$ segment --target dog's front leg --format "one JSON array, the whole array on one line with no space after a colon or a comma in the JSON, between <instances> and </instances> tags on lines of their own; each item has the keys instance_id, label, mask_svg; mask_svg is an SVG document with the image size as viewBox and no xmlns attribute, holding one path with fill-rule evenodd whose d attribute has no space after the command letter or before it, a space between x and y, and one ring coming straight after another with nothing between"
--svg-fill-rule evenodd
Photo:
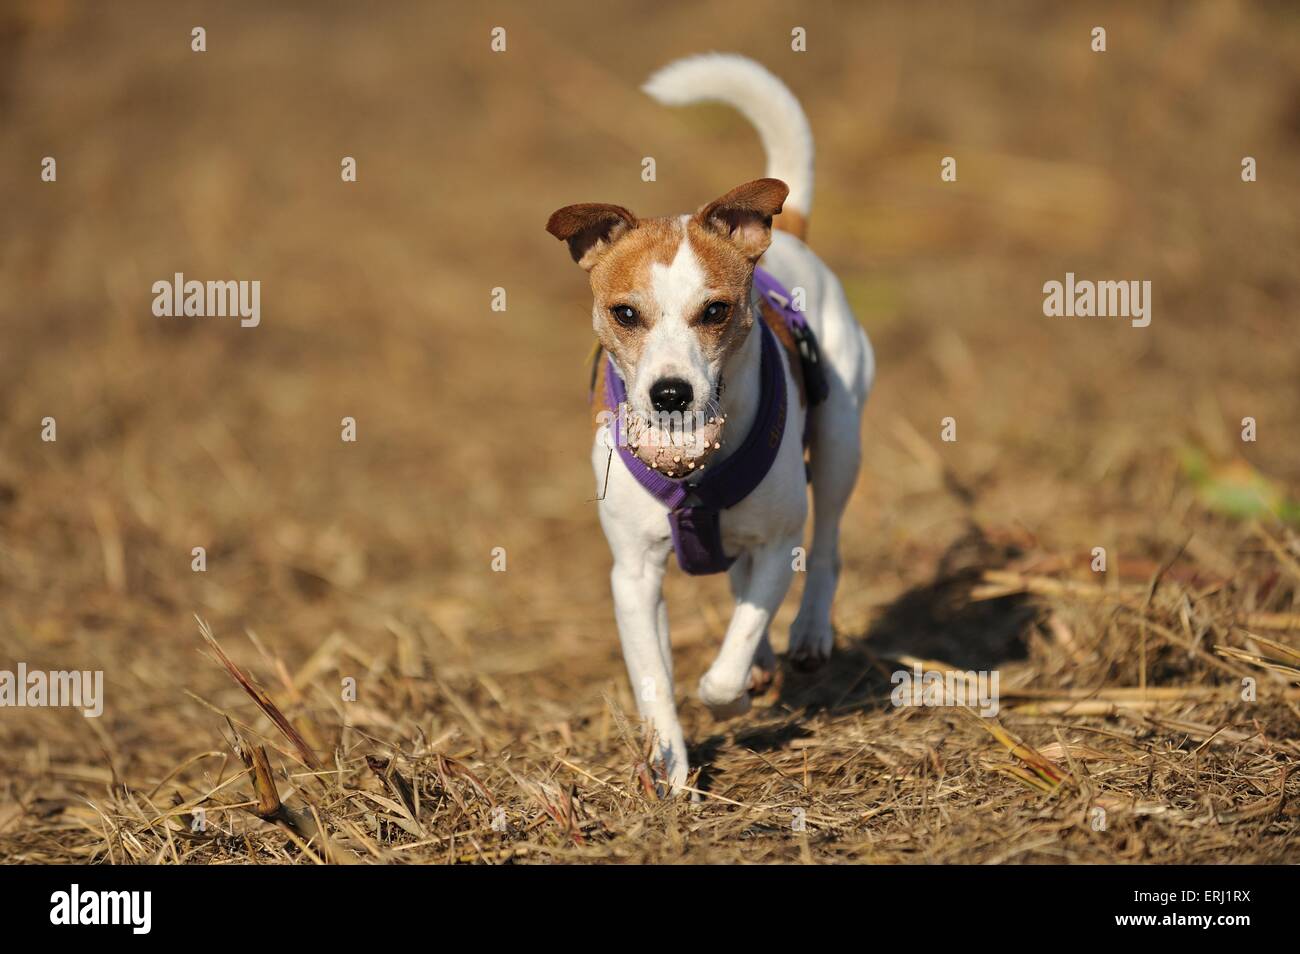
<instances>
[{"instance_id":1,"label":"dog's front leg","mask_svg":"<svg viewBox=\"0 0 1300 954\"><path fill-rule=\"evenodd\" d=\"M752 563L746 580L733 577L733 582L744 590L736 593L736 606L718 656L699 682L699 696L717 718L727 718L747 712L751 701L749 692L751 669L758 649L774 615L788 591L793 575L792 548L799 545L799 536L791 536L755 550L750 557Z\"/></svg>"},{"instance_id":2,"label":"dog's front leg","mask_svg":"<svg viewBox=\"0 0 1300 954\"><path fill-rule=\"evenodd\" d=\"M655 734L658 757L662 760L667 779L674 792L686 784L688 771L686 744L674 703L672 669L662 588L667 546L658 546L616 554L611 580L618 630L632 689L641 716L649 721Z\"/></svg>"}]
</instances>

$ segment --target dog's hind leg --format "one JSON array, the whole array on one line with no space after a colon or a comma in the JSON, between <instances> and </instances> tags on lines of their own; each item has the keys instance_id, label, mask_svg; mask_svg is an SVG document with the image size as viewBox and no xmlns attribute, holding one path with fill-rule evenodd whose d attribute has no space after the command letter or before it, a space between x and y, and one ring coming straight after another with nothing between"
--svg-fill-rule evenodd
<instances>
[{"instance_id":1,"label":"dog's hind leg","mask_svg":"<svg viewBox=\"0 0 1300 954\"><path fill-rule=\"evenodd\" d=\"M807 575L799 611L791 627L789 639L789 660L796 668L812 670L829 659L833 642L831 612L840 570L839 539L840 522L857 477L861 455L859 420L860 408L849 395L833 385L832 394L827 403L816 410L811 421L811 474L814 522L812 547L808 556Z\"/></svg>"},{"instance_id":2,"label":"dog's hind leg","mask_svg":"<svg viewBox=\"0 0 1300 954\"><path fill-rule=\"evenodd\" d=\"M751 695L761 695L769 688L775 675L776 657L770 641L770 622L764 628L751 665L748 689ZM747 553L739 556L729 571L729 580L732 593L737 605L742 600L748 587L752 568L752 556Z\"/></svg>"}]
</instances>

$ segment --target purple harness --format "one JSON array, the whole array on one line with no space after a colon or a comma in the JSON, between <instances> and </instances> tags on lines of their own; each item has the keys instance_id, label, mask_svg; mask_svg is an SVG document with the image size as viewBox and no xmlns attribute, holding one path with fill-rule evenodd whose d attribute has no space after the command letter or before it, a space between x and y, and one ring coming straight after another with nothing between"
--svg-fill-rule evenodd
<instances>
[{"instance_id":1,"label":"purple harness","mask_svg":"<svg viewBox=\"0 0 1300 954\"><path fill-rule=\"evenodd\" d=\"M667 508L675 554L682 571L695 576L725 572L736 559L723 551L719 513L739 503L757 487L770 469L778 453L785 427L788 406L784 369L777 338L760 314L756 317L761 333L760 398L754 422L741 445L728 458L709 466L695 484L666 477L641 461L624 441L616 441L619 455L636 480ZM803 315L789 306L790 294L765 271L755 268L754 287L780 312L799 346L806 381L811 369L818 385L808 387L810 405L825 398L825 383L817 356L815 339ZM617 410L627 399L626 388L611 359L607 358L605 399L610 409Z\"/></svg>"}]
</instances>

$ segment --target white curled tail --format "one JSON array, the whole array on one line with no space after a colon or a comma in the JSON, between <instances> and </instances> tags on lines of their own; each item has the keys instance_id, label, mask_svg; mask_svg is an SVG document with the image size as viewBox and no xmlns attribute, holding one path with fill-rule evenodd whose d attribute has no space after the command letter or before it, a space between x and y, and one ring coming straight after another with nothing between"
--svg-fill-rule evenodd
<instances>
[{"instance_id":1,"label":"white curled tail","mask_svg":"<svg viewBox=\"0 0 1300 954\"><path fill-rule=\"evenodd\" d=\"M785 206L786 212L794 211L801 220L810 214L813 190L813 139L807 118L797 99L784 83L760 64L740 55L711 53L681 59L662 68L645 83L643 90L658 101L667 105L684 105L705 101L722 102L736 109L756 128L767 155L766 176L784 181L790 190Z\"/></svg>"}]
</instances>

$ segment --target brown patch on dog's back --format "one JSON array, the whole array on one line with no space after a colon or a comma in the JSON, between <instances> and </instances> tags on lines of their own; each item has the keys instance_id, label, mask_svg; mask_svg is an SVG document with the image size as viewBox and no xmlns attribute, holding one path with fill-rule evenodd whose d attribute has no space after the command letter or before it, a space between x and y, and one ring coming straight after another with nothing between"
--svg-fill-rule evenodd
<instances>
[{"instance_id":1,"label":"brown patch on dog's back","mask_svg":"<svg viewBox=\"0 0 1300 954\"><path fill-rule=\"evenodd\" d=\"M801 240L806 241L808 218L796 210L787 208L773 218L773 228L793 235Z\"/></svg>"},{"instance_id":2,"label":"brown patch on dog's back","mask_svg":"<svg viewBox=\"0 0 1300 954\"><path fill-rule=\"evenodd\" d=\"M786 354L790 370L799 394L800 407L806 407L807 403L806 386L797 343L783 315L765 298L760 300L760 308L764 321L773 332Z\"/></svg>"}]
</instances>

